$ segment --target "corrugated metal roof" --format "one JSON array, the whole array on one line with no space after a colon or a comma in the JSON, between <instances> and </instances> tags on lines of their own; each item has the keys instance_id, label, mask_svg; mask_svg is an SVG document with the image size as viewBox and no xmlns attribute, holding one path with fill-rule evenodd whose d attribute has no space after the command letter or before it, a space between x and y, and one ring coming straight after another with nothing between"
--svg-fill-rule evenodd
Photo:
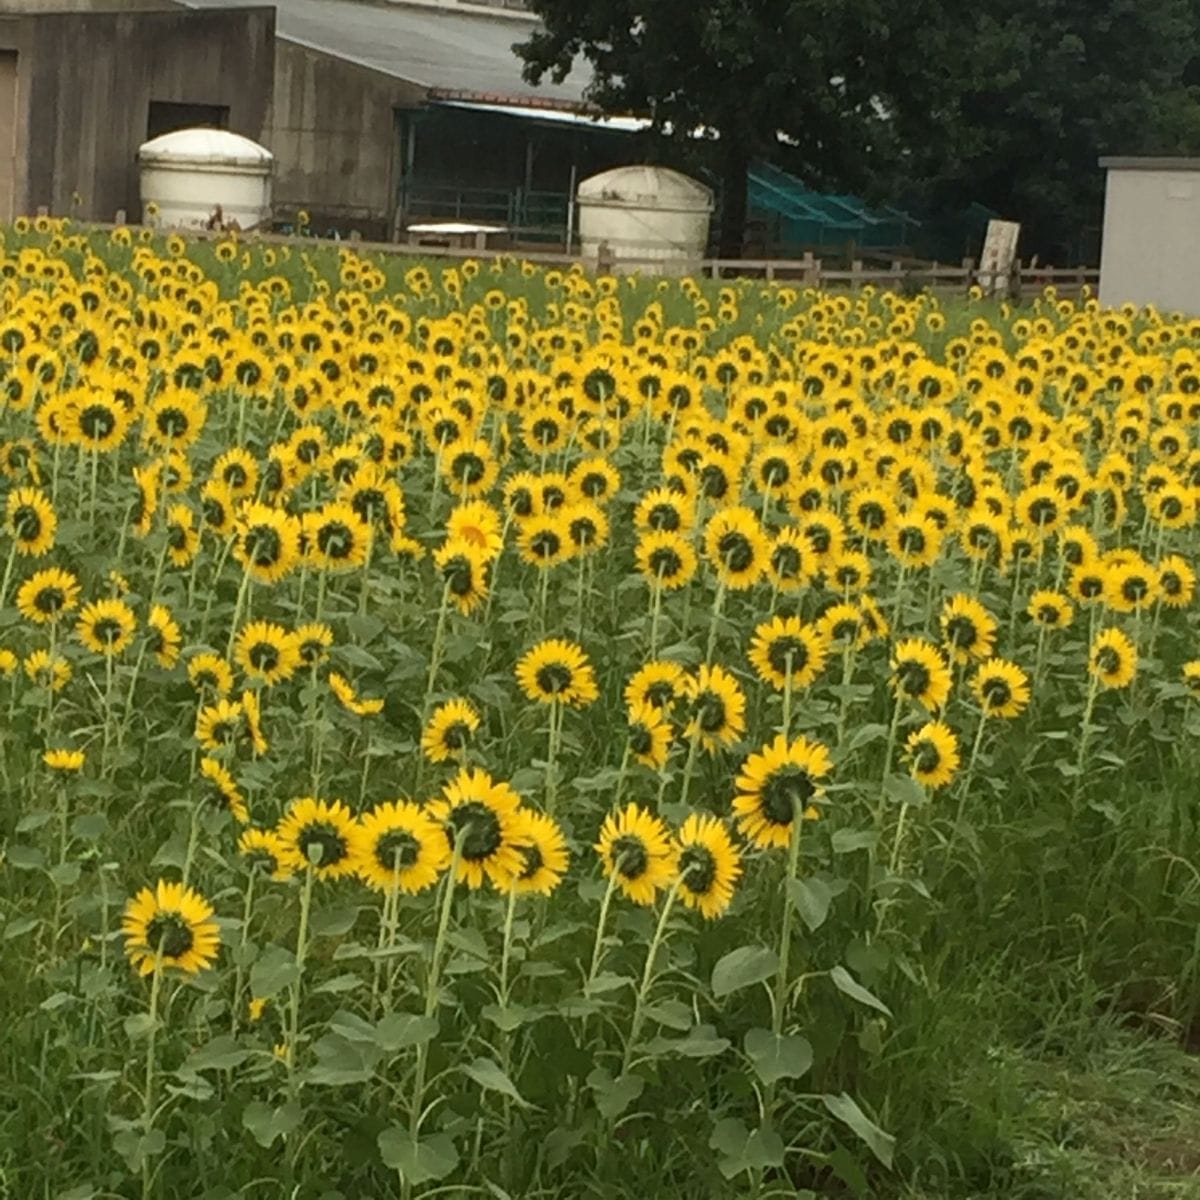
<instances>
[{"instance_id":1,"label":"corrugated metal roof","mask_svg":"<svg viewBox=\"0 0 1200 1200\"><path fill-rule=\"evenodd\" d=\"M564 107L581 105L589 72L577 65L561 84L544 83L536 88L521 79L521 62L511 47L524 39L537 23L512 12L494 13L467 12L436 6L396 3L369 3L358 0L275 0L278 37L429 88L444 96L489 97L519 104L543 104ZM194 7L237 7L245 0L187 0Z\"/></svg>"}]
</instances>

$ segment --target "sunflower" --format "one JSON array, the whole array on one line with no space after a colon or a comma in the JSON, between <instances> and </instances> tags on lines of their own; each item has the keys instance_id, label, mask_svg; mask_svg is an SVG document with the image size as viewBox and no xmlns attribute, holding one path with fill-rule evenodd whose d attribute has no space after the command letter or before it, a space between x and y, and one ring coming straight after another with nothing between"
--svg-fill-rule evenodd
<instances>
[{"instance_id":1,"label":"sunflower","mask_svg":"<svg viewBox=\"0 0 1200 1200\"><path fill-rule=\"evenodd\" d=\"M310 561L320 569L339 572L351 571L366 563L373 530L347 502L333 502L325 505L317 511L305 514L303 521L303 536Z\"/></svg>"},{"instance_id":2,"label":"sunflower","mask_svg":"<svg viewBox=\"0 0 1200 1200\"><path fill-rule=\"evenodd\" d=\"M661 770L668 760L673 736L672 729L662 710L649 701L640 701L630 707L628 714L628 747L637 762L654 770Z\"/></svg>"},{"instance_id":3,"label":"sunflower","mask_svg":"<svg viewBox=\"0 0 1200 1200\"><path fill-rule=\"evenodd\" d=\"M642 535L635 545L635 560L637 569L652 586L659 586L668 591L682 588L694 577L698 563L696 552L687 538L676 533L665 531L651 531Z\"/></svg>"},{"instance_id":4,"label":"sunflower","mask_svg":"<svg viewBox=\"0 0 1200 1200\"><path fill-rule=\"evenodd\" d=\"M659 890L669 888L676 875L679 851L666 826L659 818L644 810L635 803L630 803L619 813L610 813L603 824L594 848L600 857L604 873L625 896L637 904L652 905Z\"/></svg>"},{"instance_id":5,"label":"sunflower","mask_svg":"<svg viewBox=\"0 0 1200 1200\"><path fill-rule=\"evenodd\" d=\"M129 428L129 416L119 401L97 392L70 404L65 411L67 422L64 430L68 442L90 452L108 454L120 446Z\"/></svg>"},{"instance_id":6,"label":"sunflower","mask_svg":"<svg viewBox=\"0 0 1200 1200\"><path fill-rule=\"evenodd\" d=\"M911 700L934 713L942 708L948 699L952 683L952 675L941 650L933 643L920 638L912 638L898 642L893 649L891 659L892 672L890 684L896 697Z\"/></svg>"},{"instance_id":7,"label":"sunflower","mask_svg":"<svg viewBox=\"0 0 1200 1200\"><path fill-rule=\"evenodd\" d=\"M283 862L294 871L301 872L311 867L317 879L330 880L354 874L361 857L362 829L345 805L339 801L329 802L305 796L290 803L275 831L280 840Z\"/></svg>"},{"instance_id":8,"label":"sunflower","mask_svg":"<svg viewBox=\"0 0 1200 1200\"><path fill-rule=\"evenodd\" d=\"M328 677L330 689L345 709L358 716L371 716L379 714L384 708L384 700L380 698L368 699L361 698L351 682L339 673L331 671Z\"/></svg>"},{"instance_id":9,"label":"sunflower","mask_svg":"<svg viewBox=\"0 0 1200 1200\"><path fill-rule=\"evenodd\" d=\"M552 817L522 807L517 813L514 825L513 838L523 861L517 873L502 887L520 894L535 894L549 896L561 882L569 865L569 851L561 829Z\"/></svg>"},{"instance_id":10,"label":"sunflower","mask_svg":"<svg viewBox=\"0 0 1200 1200\"><path fill-rule=\"evenodd\" d=\"M244 719L243 705L239 702L221 699L213 704L202 706L198 712L195 725L195 737L203 749L215 751L234 743L241 732Z\"/></svg>"},{"instance_id":11,"label":"sunflower","mask_svg":"<svg viewBox=\"0 0 1200 1200\"><path fill-rule=\"evenodd\" d=\"M1161 600L1163 605L1170 608L1183 608L1188 606L1194 598L1196 587L1196 573L1186 559L1176 553L1164 558L1158 565L1158 578Z\"/></svg>"},{"instance_id":12,"label":"sunflower","mask_svg":"<svg viewBox=\"0 0 1200 1200\"><path fill-rule=\"evenodd\" d=\"M1099 604L1105 596L1107 577L1107 570L1100 559L1090 558L1073 567L1068 578L1068 590L1072 598L1082 605L1090 605Z\"/></svg>"},{"instance_id":13,"label":"sunflower","mask_svg":"<svg viewBox=\"0 0 1200 1200\"><path fill-rule=\"evenodd\" d=\"M438 763L461 758L481 723L480 714L468 700L457 698L437 706L422 732L421 750L430 762Z\"/></svg>"},{"instance_id":14,"label":"sunflower","mask_svg":"<svg viewBox=\"0 0 1200 1200\"><path fill-rule=\"evenodd\" d=\"M435 552L433 560L450 598L463 615L469 614L479 607L487 597L489 582L489 558L487 552L471 541L460 538L451 538Z\"/></svg>"},{"instance_id":15,"label":"sunflower","mask_svg":"<svg viewBox=\"0 0 1200 1200\"><path fill-rule=\"evenodd\" d=\"M862 607L853 603L835 603L825 610L814 625L826 645L845 653L864 648L871 639L872 632L864 616Z\"/></svg>"},{"instance_id":16,"label":"sunflower","mask_svg":"<svg viewBox=\"0 0 1200 1200\"><path fill-rule=\"evenodd\" d=\"M705 531L705 555L716 571L718 579L726 588L739 590L751 587L756 583L766 568L770 552L770 545L754 512L743 506L734 506L719 511L711 518Z\"/></svg>"},{"instance_id":17,"label":"sunflower","mask_svg":"<svg viewBox=\"0 0 1200 1200\"><path fill-rule=\"evenodd\" d=\"M79 616L76 630L82 644L90 651L107 656L114 656L123 652L130 644L137 626L133 610L122 600L111 599L93 602L85 606Z\"/></svg>"},{"instance_id":18,"label":"sunflower","mask_svg":"<svg viewBox=\"0 0 1200 1200\"><path fill-rule=\"evenodd\" d=\"M126 906L122 924L126 954L134 968L143 976L165 968L174 968L193 976L213 964L219 951L220 935L211 907L198 892L182 884L159 880L154 889L144 888Z\"/></svg>"},{"instance_id":19,"label":"sunflower","mask_svg":"<svg viewBox=\"0 0 1200 1200\"><path fill-rule=\"evenodd\" d=\"M152 520L158 509L162 463L152 463L147 467L135 466L132 472L133 478L138 490L138 497L130 516L135 531L139 537L147 537L152 527Z\"/></svg>"},{"instance_id":20,"label":"sunflower","mask_svg":"<svg viewBox=\"0 0 1200 1200\"><path fill-rule=\"evenodd\" d=\"M244 627L238 634L234 644L234 658L247 678L259 680L270 687L292 677L301 664L300 654L295 635L279 625L265 621L256 621Z\"/></svg>"},{"instance_id":21,"label":"sunflower","mask_svg":"<svg viewBox=\"0 0 1200 1200\"><path fill-rule=\"evenodd\" d=\"M1200 699L1200 660L1192 660L1183 664L1181 671L1182 681L1193 699Z\"/></svg>"},{"instance_id":22,"label":"sunflower","mask_svg":"<svg viewBox=\"0 0 1200 1200\"><path fill-rule=\"evenodd\" d=\"M1065 628L1071 624L1074 614L1074 609L1068 598L1056 591L1040 588L1031 595L1026 612L1037 625L1049 629Z\"/></svg>"},{"instance_id":23,"label":"sunflower","mask_svg":"<svg viewBox=\"0 0 1200 1200\"><path fill-rule=\"evenodd\" d=\"M441 825L451 849L457 849L456 881L465 883L473 890L481 887L486 879L498 888L503 889L522 868L523 860L516 840L520 799L508 783L495 780L482 769L461 768L457 775L443 787L442 796L428 804L428 811Z\"/></svg>"},{"instance_id":24,"label":"sunflower","mask_svg":"<svg viewBox=\"0 0 1200 1200\"><path fill-rule=\"evenodd\" d=\"M44 492L36 488L17 488L9 493L6 503L5 527L14 540L15 550L24 555L35 558L44 556L54 545L57 523L57 518L52 504Z\"/></svg>"},{"instance_id":25,"label":"sunflower","mask_svg":"<svg viewBox=\"0 0 1200 1200\"><path fill-rule=\"evenodd\" d=\"M524 519L520 525L517 537L517 548L521 560L529 565L545 569L569 559L573 548L566 522L560 513L547 512Z\"/></svg>"},{"instance_id":26,"label":"sunflower","mask_svg":"<svg viewBox=\"0 0 1200 1200\"><path fill-rule=\"evenodd\" d=\"M189 680L198 692L211 692L219 697L226 697L233 690L234 676L232 668L224 659L217 655L209 652L201 652L192 656L188 665Z\"/></svg>"},{"instance_id":27,"label":"sunflower","mask_svg":"<svg viewBox=\"0 0 1200 1200\"><path fill-rule=\"evenodd\" d=\"M300 520L287 513L262 503L252 503L242 508L234 523L233 555L253 580L261 584L273 584L284 578L300 561L302 533Z\"/></svg>"},{"instance_id":28,"label":"sunflower","mask_svg":"<svg viewBox=\"0 0 1200 1200\"><path fill-rule=\"evenodd\" d=\"M247 829L241 833L238 842L238 850L246 860L251 871L259 871L274 881L282 882L292 877L293 871L286 858L286 847L274 830Z\"/></svg>"},{"instance_id":29,"label":"sunflower","mask_svg":"<svg viewBox=\"0 0 1200 1200\"><path fill-rule=\"evenodd\" d=\"M943 640L952 661L964 665L974 659L983 660L991 655L998 626L996 620L978 600L964 594L959 593L946 600L942 607L940 619Z\"/></svg>"},{"instance_id":30,"label":"sunflower","mask_svg":"<svg viewBox=\"0 0 1200 1200\"><path fill-rule=\"evenodd\" d=\"M1106 567L1104 574L1104 601L1114 612L1131 613L1150 607L1159 597L1159 582L1156 568L1135 556L1131 560L1115 562Z\"/></svg>"},{"instance_id":31,"label":"sunflower","mask_svg":"<svg viewBox=\"0 0 1200 1200\"><path fill-rule=\"evenodd\" d=\"M691 531L695 518L695 503L689 498L678 494L668 489L659 487L646 492L639 501L634 514L634 525L639 534L652 531L686 535Z\"/></svg>"},{"instance_id":32,"label":"sunflower","mask_svg":"<svg viewBox=\"0 0 1200 1200\"><path fill-rule=\"evenodd\" d=\"M57 568L50 568L37 572L21 585L16 595L16 604L22 616L31 623L42 624L56 621L62 613L71 611L77 607L80 587L76 577L70 573Z\"/></svg>"},{"instance_id":33,"label":"sunflower","mask_svg":"<svg viewBox=\"0 0 1200 1200\"><path fill-rule=\"evenodd\" d=\"M1053 484L1043 483L1026 488L1016 498L1013 514L1023 530L1027 530L1041 540L1057 532L1069 519L1070 507L1063 495Z\"/></svg>"},{"instance_id":34,"label":"sunflower","mask_svg":"<svg viewBox=\"0 0 1200 1200\"><path fill-rule=\"evenodd\" d=\"M576 497L593 501L602 504L612 499L620 489L621 477L617 469L605 459L593 456L579 461L571 470L568 478Z\"/></svg>"},{"instance_id":35,"label":"sunflower","mask_svg":"<svg viewBox=\"0 0 1200 1200\"><path fill-rule=\"evenodd\" d=\"M1029 703L1030 691L1028 676L1016 663L1000 658L990 658L979 666L973 677L972 689L984 717L1014 718L1020 715Z\"/></svg>"},{"instance_id":36,"label":"sunflower","mask_svg":"<svg viewBox=\"0 0 1200 1200\"><path fill-rule=\"evenodd\" d=\"M249 824L250 816L245 798L231 773L217 758L207 757L200 760L200 773L213 787L213 798L218 807L228 810L234 819L241 825Z\"/></svg>"},{"instance_id":37,"label":"sunflower","mask_svg":"<svg viewBox=\"0 0 1200 1200\"><path fill-rule=\"evenodd\" d=\"M504 541L501 517L487 501L475 500L456 506L451 512L447 522L448 541L457 539L470 543L490 559L495 559L502 552Z\"/></svg>"},{"instance_id":38,"label":"sunflower","mask_svg":"<svg viewBox=\"0 0 1200 1200\"><path fill-rule=\"evenodd\" d=\"M1092 643L1089 656L1088 671L1102 687L1117 689L1128 686L1136 675L1138 660L1137 648L1131 639L1118 628L1108 628L1097 634Z\"/></svg>"},{"instance_id":39,"label":"sunflower","mask_svg":"<svg viewBox=\"0 0 1200 1200\"><path fill-rule=\"evenodd\" d=\"M397 801L378 805L360 818L361 835L357 848L356 874L368 886L379 891L398 891L404 894L416 894L434 885L452 860L443 827L422 806L406 801Z\"/></svg>"},{"instance_id":40,"label":"sunflower","mask_svg":"<svg viewBox=\"0 0 1200 1200\"><path fill-rule=\"evenodd\" d=\"M818 555L813 551L811 543L801 530L795 527L785 527L777 533L769 548L766 569L772 585L777 591L784 593L796 591L806 586L819 569Z\"/></svg>"},{"instance_id":41,"label":"sunflower","mask_svg":"<svg viewBox=\"0 0 1200 1200\"><path fill-rule=\"evenodd\" d=\"M932 790L944 786L951 781L961 763L957 736L945 723L939 721L927 723L909 735L906 742L906 755L909 761L912 777L925 787Z\"/></svg>"},{"instance_id":42,"label":"sunflower","mask_svg":"<svg viewBox=\"0 0 1200 1200\"><path fill-rule=\"evenodd\" d=\"M446 475L451 494L465 501L486 493L496 481L498 470L490 444L482 439L474 438L455 441L443 447L439 455L442 472Z\"/></svg>"},{"instance_id":43,"label":"sunflower","mask_svg":"<svg viewBox=\"0 0 1200 1200\"><path fill-rule=\"evenodd\" d=\"M311 668L321 664L328 658L328 652L334 642L334 632L326 623L309 623L299 627L294 631L293 640L303 666Z\"/></svg>"},{"instance_id":44,"label":"sunflower","mask_svg":"<svg viewBox=\"0 0 1200 1200\"><path fill-rule=\"evenodd\" d=\"M149 643L151 650L160 666L168 670L174 667L178 661L182 642L182 632L167 606L157 604L152 607L148 621L150 633Z\"/></svg>"},{"instance_id":45,"label":"sunflower","mask_svg":"<svg viewBox=\"0 0 1200 1200\"><path fill-rule=\"evenodd\" d=\"M168 555L172 564L178 567L187 567L192 561L199 545L199 536L192 511L184 504L174 504L167 510L166 525L166 532L168 547Z\"/></svg>"},{"instance_id":46,"label":"sunflower","mask_svg":"<svg viewBox=\"0 0 1200 1200\"><path fill-rule=\"evenodd\" d=\"M52 655L48 650L40 649L30 653L23 663L23 668L28 678L37 686L46 688L55 694L65 688L72 676L72 667L66 659L59 655Z\"/></svg>"},{"instance_id":47,"label":"sunflower","mask_svg":"<svg viewBox=\"0 0 1200 1200\"><path fill-rule=\"evenodd\" d=\"M5 678L13 676L17 671L19 664L19 660L16 654L12 651L6 648L0 648L0 678Z\"/></svg>"},{"instance_id":48,"label":"sunflower","mask_svg":"<svg viewBox=\"0 0 1200 1200\"><path fill-rule=\"evenodd\" d=\"M49 769L63 772L76 773L82 770L85 763L85 752L80 750L74 750L59 748L45 750L42 755L42 761Z\"/></svg>"},{"instance_id":49,"label":"sunflower","mask_svg":"<svg viewBox=\"0 0 1200 1200\"><path fill-rule=\"evenodd\" d=\"M687 695L691 719L685 731L686 738L698 738L701 745L712 754L722 746L735 743L745 729L745 696L735 678L720 665L701 665L694 679L690 680Z\"/></svg>"},{"instance_id":50,"label":"sunflower","mask_svg":"<svg viewBox=\"0 0 1200 1200\"><path fill-rule=\"evenodd\" d=\"M739 831L759 848L785 847L791 840L796 818L815 819L819 814L815 805L821 798L820 782L830 771L832 763L828 749L822 744L802 737L789 741L783 734L748 757L736 781L737 792L732 805Z\"/></svg>"},{"instance_id":51,"label":"sunflower","mask_svg":"<svg viewBox=\"0 0 1200 1200\"><path fill-rule=\"evenodd\" d=\"M549 639L543 641L524 654L517 664L515 670L517 681L528 700L544 703L560 702L571 707L583 708L595 701L599 694L594 671L584 651L573 643L560 639Z\"/></svg>"},{"instance_id":52,"label":"sunflower","mask_svg":"<svg viewBox=\"0 0 1200 1200\"><path fill-rule=\"evenodd\" d=\"M714 816L703 814L692 814L687 817L678 834L680 851L678 861L679 894L686 906L697 909L705 919L714 919L724 914L730 905L737 882L742 873L741 856L724 823Z\"/></svg>"},{"instance_id":53,"label":"sunflower","mask_svg":"<svg viewBox=\"0 0 1200 1200\"><path fill-rule=\"evenodd\" d=\"M761 680L779 690L789 687L799 689L811 686L824 668L828 654L828 644L813 626L804 624L795 616L777 617L760 624L755 629L748 655L750 663Z\"/></svg>"},{"instance_id":54,"label":"sunflower","mask_svg":"<svg viewBox=\"0 0 1200 1200\"><path fill-rule=\"evenodd\" d=\"M887 544L892 555L906 570L931 567L939 555L943 539L942 531L932 518L910 513L899 517L889 529L887 535Z\"/></svg>"},{"instance_id":55,"label":"sunflower","mask_svg":"<svg viewBox=\"0 0 1200 1200\"><path fill-rule=\"evenodd\" d=\"M688 674L681 665L667 660L654 660L640 668L628 681L623 695L627 708L631 711L644 702L668 713L676 702L686 696L689 683Z\"/></svg>"}]
</instances>

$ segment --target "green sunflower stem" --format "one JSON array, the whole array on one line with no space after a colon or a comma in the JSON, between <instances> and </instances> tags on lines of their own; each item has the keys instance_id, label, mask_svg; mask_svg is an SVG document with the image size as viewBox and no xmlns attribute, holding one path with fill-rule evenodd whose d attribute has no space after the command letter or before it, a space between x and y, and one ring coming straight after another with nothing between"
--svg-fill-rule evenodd
<instances>
[{"instance_id":1,"label":"green sunflower stem","mask_svg":"<svg viewBox=\"0 0 1200 1200\"><path fill-rule=\"evenodd\" d=\"M780 732L785 738L790 738L791 712L792 706L793 654L790 649L785 656L785 678L782 701L782 720Z\"/></svg>"},{"instance_id":2,"label":"green sunflower stem","mask_svg":"<svg viewBox=\"0 0 1200 1200\"><path fill-rule=\"evenodd\" d=\"M545 786L547 815L554 817L556 808L558 779L557 760L561 737L564 705L555 698L551 700L549 705L548 740Z\"/></svg>"},{"instance_id":3,"label":"green sunflower stem","mask_svg":"<svg viewBox=\"0 0 1200 1200\"><path fill-rule=\"evenodd\" d=\"M898 634L900 625L900 615L904 592L904 585L906 577L906 569L905 564L901 563L899 569L893 601L891 619L893 634Z\"/></svg>"},{"instance_id":4,"label":"green sunflower stem","mask_svg":"<svg viewBox=\"0 0 1200 1200\"><path fill-rule=\"evenodd\" d=\"M681 807L686 808L688 800L697 751L700 739L698 732L692 734L689 740L689 748L684 767L680 798Z\"/></svg>"},{"instance_id":5,"label":"green sunflower stem","mask_svg":"<svg viewBox=\"0 0 1200 1200\"><path fill-rule=\"evenodd\" d=\"M1008 648L1010 653L1015 653L1016 647L1016 635L1018 611L1017 600L1021 582L1023 559L1019 557L1015 561L1013 585L1010 596L1010 617L1007 641Z\"/></svg>"},{"instance_id":6,"label":"green sunflower stem","mask_svg":"<svg viewBox=\"0 0 1200 1200\"><path fill-rule=\"evenodd\" d=\"M99 452L93 447L90 452L90 490L89 523L94 529L95 526L98 488Z\"/></svg>"},{"instance_id":7,"label":"green sunflower stem","mask_svg":"<svg viewBox=\"0 0 1200 1200\"><path fill-rule=\"evenodd\" d=\"M4 606L13 571L17 547L16 538L12 539L7 557L2 581L0 581L0 609Z\"/></svg>"},{"instance_id":8,"label":"green sunflower stem","mask_svg":"<svg viewBox=\"0 0 1200 1200\"><path fill-rule=\"evenodd\" d=\"M446 875L438 925L426 983L424 1015L427 1019L435 1014L438 1004L441 967L449 926L458 866L461 861L462 839L461 834L456 840L451 863ZM419 1134L422 1117L428 1060L428 1041L423 1041L418 1048L413 1087L409 1107L411 1137L415 1142Z\"/></svg>"},{"instance_id":9,"label":"green sunflower stem","mask_svg":"<svg viewBox=\"0 0 1200 1200\"><path fill-rule=\"evenodd\" d=\"M653 981L654 969L660 948L664 939L668 921L682 880L676 880L668 892L648 950L641 981L636 998L622 1061L621 1075L625 1075L629 1070L645 1016L645 1007Z\"/></svg>"},{"instance_id":10,"label":"green sunflower stem","mask_svg":"<svg viewBox=\"0 0 1200 1200\"><path fill-rule=\"evenodd\" d=\"M842 671L840 683L839 707L834 744L836 750L840 750L844 742L849 706L847 691L853 671L855 656L854 648L848 643L842 651Z\"/></svg>"},{"instance_id":11,"label":"green sunflower stem","mask_svg":"<svg viewBox=\"0 0 1200 1200\"><path fill-rule=\"evenodd\" d=\"M798 876L804 815L802 804L793 801L793 816L786 871L783 882L783 906L778 953L778 964L772 998L772 1030L777 1038L782 1035L787 1004L789 980L790 954L795 911L791 896L791 884ZM765 1121L769 1121L774 1107L775 1084L767 1085L763 1106Z\"/></svg>"},{"instance_id":12,"label":"green sunflower stem","mask_svg":"<svg viewBox=\"0 0 1200 1200\"><path fill-rule=\"evenodd\" d=\"M584 623L584 603L586 591L585 579L588 562L588 554L581 553L579 557L579 565L576 583L576 618L575 622L577 642L582 642Z\"/></svg>"},{"instance_id":13,"label":"green sunflower stem","mask_svg":"<svg viewBox=\"0 0 1200 1200\"><path fill-rule=\"evenodd\" d=\"M615 870L609 876L606 890L601 905L597 923L592 956L589 971L584 989L585 996L589 993L599 970L602 961L604 936L611 902L615 891L617 878Z\"/></svg>"},{"instance_id":14,"label":"green sunflower stem","mask_svg":"<svg viewBox=\"0 0 1200 1200\"><path fill-rule=\"evenodd\" d=\"M104 653L105 668L104 719L103 729L101 777L105 778L110 772L109 752L112 738L112 728L115 723L113 719L112 706L114 671L113 656L111 648Z\"/></svg>"},{"instance_id":15,"label":"green sunflower stem","mask_svg":"<svg viewBox=\"0 0 1200 1200\"><path fill-rule=\"evenodd\" d=\"M704 661L705 665L711 664L716 643L718 627L725 597L726 589L723 582L718 582L710 617L705 656Z\"/></svg>"},{"instance_id":16,"label":"green sunflower stem","mask_svg":"<svg viewBox=\"0 0 1200 1200\"><path fill-rule=\"evenodd\" d=\"M538 626L541 636L545 636L547 632L547 622L546 618L548 602L549 576L551 568L547 566L541 566L540 571L538 611Z\"/></svg>"},{"instance_id":17,"label":"green sunflower stem","mask_svg":"<svg viewBox=\"0 0 1200 1200\"><path fill-rule=\"evenodd\" d=\"M311 864L305 868L305 878L302 892L295 954L296 976L291 991L286 1054L286 1061L289 1096L293 1101L298 1094L299 1086L296 1071L300 1008L305 960L307 951L309 921L315 876L315 870Z\"/></svg>"},{"instance_id":18,"label":"green sunflower stem","mask_svg":"<svg viewBox=\"0 0 1200 1200\"><path fill-rule=\"evenodd\" d=\"M359 617L365 616L367 612L369 597L370 573L374 543L374 535L367 537L367 543L365 559L361 569L362 573L358 607L358 613Z\"/></svg>"},{"instance_id":19,"label":"green sunflower stem","mask_svg":"<svg viewBox=\"0 0 1200 1200\"><path fill-rule=\"evenodd\" d=\"M450 586L448 582L443 589L430 657L430 663L425 692L422 725L427 720L438 670L440 666L443 650L450 591Z\"/></svg>"},{"instance_id":20,"label":"green sunflower stem","mask_svg":"<svg viewBox=\"0 0 1200 1200\"><path fill-rule=\"evenodd\" d=\"M1096 675L1089 672L1089 686L1079 733L1079 747L1076 765L1075 780L1072 792L1072 809L1076 811L1082 787L1083 774L1086 763L1091 731L1091 723L1099 688L1099 681Z\"/></svg>"},{"instance_id":21,"label":"green sunflower stem","mask_svg":"<svg viewBox=\"0 0 1200 1200\"><path fill-rule=\"evenodd\" d=\"M242 991L245 979L244 964L249 936L249 931L252 915L256 872L252 870L249 874L246 885L241 922L239 930L239 947L235 969L231 1017L231 1035L236 1036L239 1030Z\"/></svg>"},{"instance_id":22,"label":"green sunflower stem","mask_svg":"<svg viewBox=\"0 0 1200 1200\"><path fill-rule=\"evenodd\" d=\"M652 661L657 657L658 634L662 605L662 598L661 567L658 576L652 587L653 598L652 603L649 645L649 657Z\"/></svg>"},{"instance_id":23,"label":"green sunflower stem","mask_svg":"<svg viewBox=\"0 0 1200 1200\"><path fill-rule=\"evenodd\" d=\"M225 658L230 661L238 632L242 611L245 604L250 583L250 576L249 571L243 570L231 620L229 635L225 652Z\"/></svg>"},{"instance_id":24,"label":"green sunflower stem","mask_svg":"<svg viewBox=\"0 0 1200 1200\"><path fill-rule=\"evenodd\" d=\"M950 840L947 844L947 853L954 844L965 813L966 804L971 793L971 786L987 723L986 717L981 713L966 770L960 785L958 805Z\"/></svg>"},{"instance_id":25,"label":"green sunflower stem","mask_svg":"<svg viewBox=\"0 0 1200 1200\"><path fill-rule=\"evenodd\" d=\"M152 976L148 1015L149 1019L148 1026L143 1095L142 1130L144 1136L149 1134L153 1126L155 1104L156 1048L159 1004L163 971L161 945L157 951ZM149 1157L144 1155L142 1165L142 1200L147 1200L151 1193L152 1169Z\"/></svg>"}]
</instances>

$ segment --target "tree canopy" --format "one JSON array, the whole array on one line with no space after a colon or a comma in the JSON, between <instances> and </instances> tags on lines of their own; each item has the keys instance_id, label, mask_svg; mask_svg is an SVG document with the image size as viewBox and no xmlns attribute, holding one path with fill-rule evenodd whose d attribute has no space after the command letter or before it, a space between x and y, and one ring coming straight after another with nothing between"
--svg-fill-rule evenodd
<instances>
[{"instance_id":1,"label":"tree canopy","mask_svg":"<svg viewBox=\"0 0 1200 1200\"><path fill-rule=\"evenodd\" d=\"M717 132L725 195L722 248L736 250L744 222L745 170L756 157L772 160L802 176L810 185L861 190L936 216L977 201L1024 225L1023 248L1063 262L1083 254L1084 233L1097 222L1103 181L1096 160L1101 154L1180 153L1200 151L1200 74L1194 49L1200 27L1200 0L913 0L901 6L875 0L529 0L544 25L519 47L527 78L563 77L577 58L585 58L595 76L588 97L606 111L646 113L661 132L679 141L698 129Z\"/></svg>"}]
</instances>

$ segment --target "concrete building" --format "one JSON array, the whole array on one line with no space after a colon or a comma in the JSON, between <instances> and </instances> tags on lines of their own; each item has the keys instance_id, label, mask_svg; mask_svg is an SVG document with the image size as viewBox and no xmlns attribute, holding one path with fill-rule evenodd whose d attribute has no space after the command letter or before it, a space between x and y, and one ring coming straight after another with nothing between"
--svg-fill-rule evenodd
<instances>
[{"instance_id":1,"label":"concrete building","mask_svg":"<svg viewBox=\"0 0 1200 1200\"><path fill-rule=\"evenodd\" d=\"M271 104L274 72L274 9L268 6L197 12L172 6L75 2L73 10L59 0L5 0L0 6L0 221L44 206L55 212L111 221L119 208L138 213L136 150L147 138L187 124L214 124L257 139L262 136Z\"/></svg>"},{"instance_id":2,"label":"concrete building","mask_svg":"<svg viewBox=\"0 0 1200 1200\"><path fill-rule=\"evenodd\" d=\"M1100 303L1116 307L1127 302L1200 315L1200 158L1174 158L1105 157L1098 164L1107 172L1100 270Z\"/></svg>"}]
</instances>

